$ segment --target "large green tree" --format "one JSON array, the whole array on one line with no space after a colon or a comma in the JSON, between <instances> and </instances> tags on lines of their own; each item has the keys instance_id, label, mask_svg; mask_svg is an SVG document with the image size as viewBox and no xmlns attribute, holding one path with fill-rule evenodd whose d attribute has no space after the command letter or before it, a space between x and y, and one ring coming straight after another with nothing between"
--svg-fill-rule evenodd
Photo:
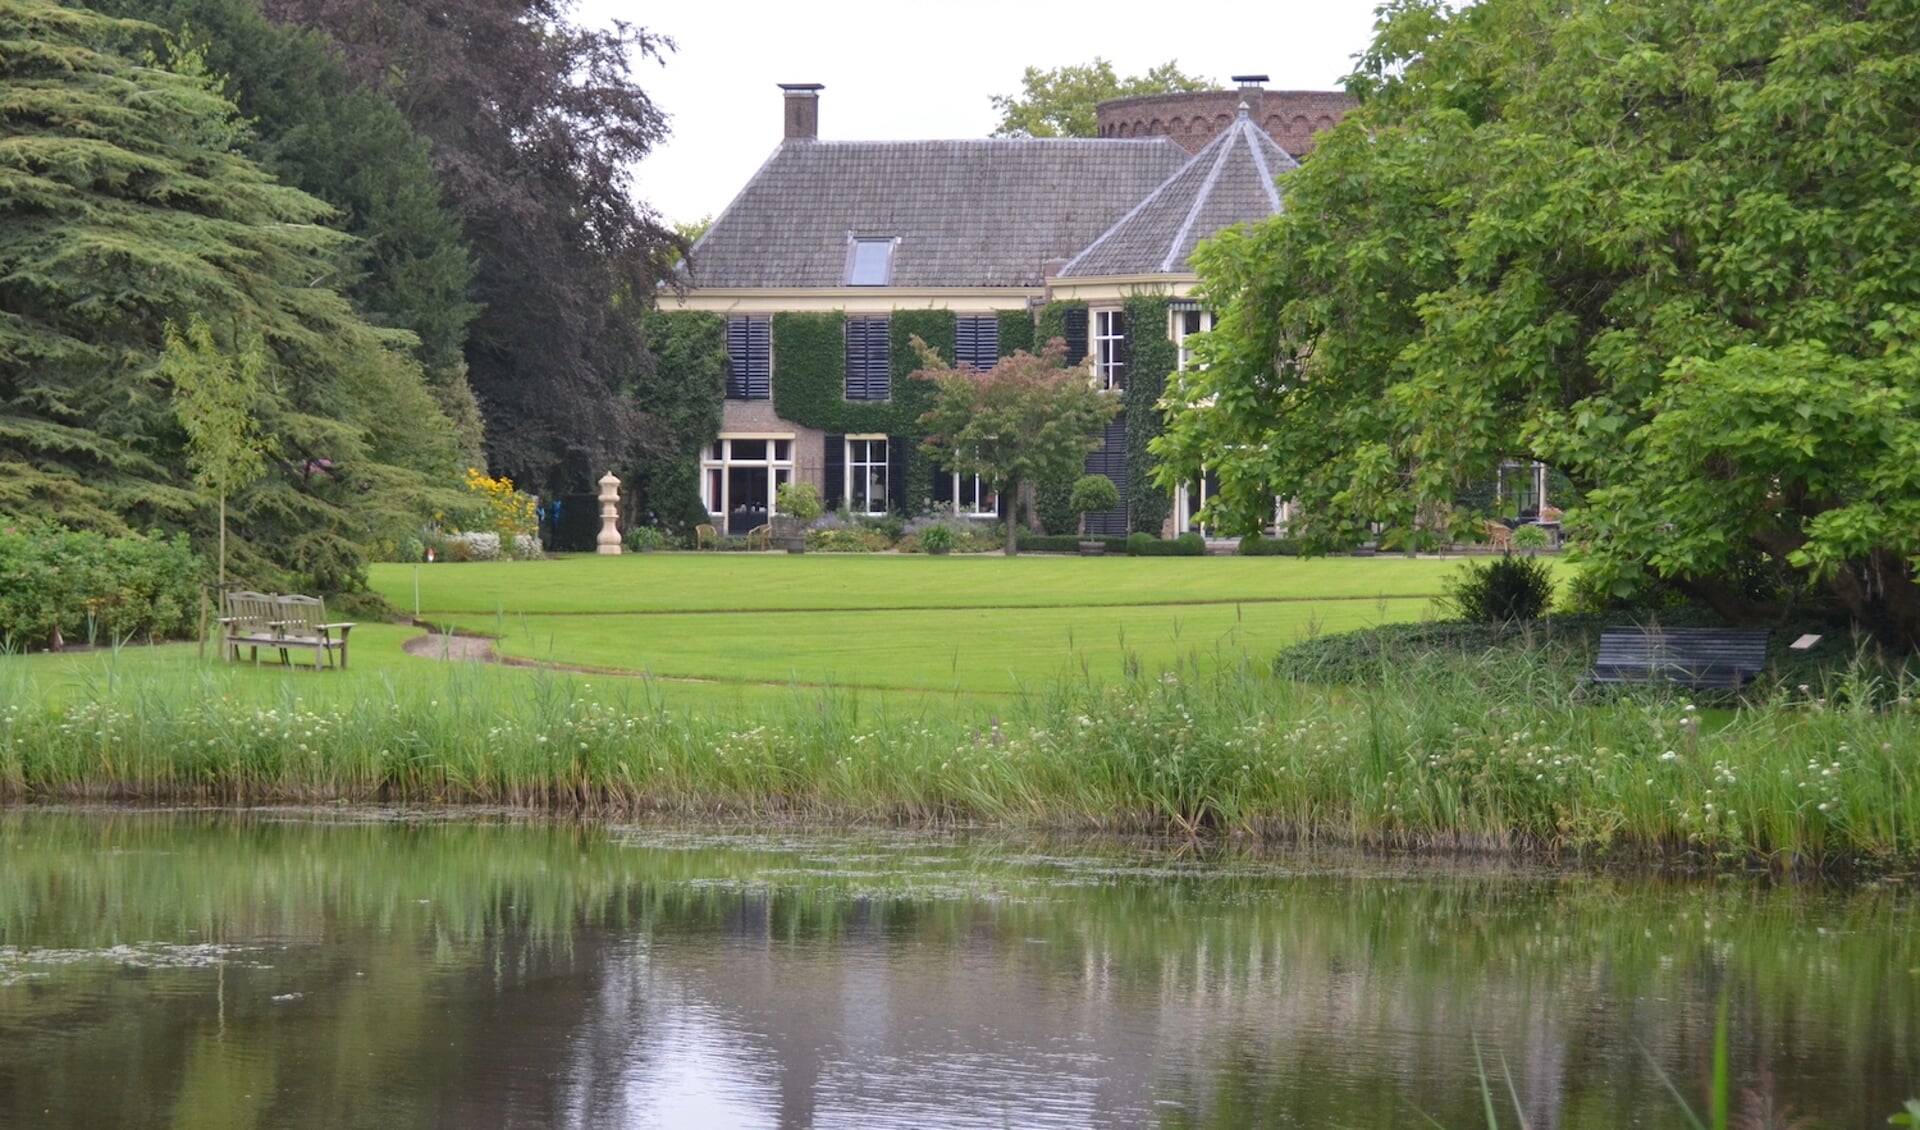
<instances>
[{"instance_id":1,"label":"large green tree","mask_svg":"<svg viewBox=\"0 0 1920 1130\"><path fill-rule=\"evenodd\" d=\"M1779 613L1779 595L1823 591L1886 641L1911 648L1920 636L1920 11L1908 0L1490 0L1454 11L1432 0L1403 0L1384 9L1377 38L1351 83L1363 103L1285 183L1287 211L1249 234L1225 233L1198 256L1206 298L1219 309L1219 327L1200 347L1205 365L1171 388L1166 481L1203 463L1220 474L1222 519L1251 527L1279 493L1302 503L1298 532L1321 547L1350 543L1373 521L1404 529L1439 517L1458 487L1508 459L1541 459L1569 475L1585 498L1566 518L1617 592L1656 577L1745 620Z\"/></svg>"},{"instance_id":2,"label":"large green tree","mask_svg":"<svg viewBox=\"0 0 1920 1130\"><path fill-rule=\"evenodd\" d=\"M0 0L0 249L0 513L47 515L96 529L201 526L205 512L188 475L187 446L161 365L163 326L202 320L212 352L236 356L261 343L259 428L274 437L274 472L234 499L239 570L261 581L283 577L330 591L354 586L371 544L418 522L439 501L435 483L454 483L460 459L454 428L425 386L407 334L366 325L343 296L322 284L341 267L349 239L325 226L326 204L275 181L243 155L246 129L195 54L155 61L167 48L157 28L39 0Z\"/></svg>"},{"instance_id":3,"label":"large green tree","mask_svg":"<svg viewBox=\"0 0 1920 1130\"><path fill-rule=\"evenodd\" d=\"M650 371L642 321L672 248L684 251L683 243L632 191L632 169L666 134L666 117L633 78L632 66L669 50L669 40L623 23L597 29L572 22L570 0L454 0L434 5L398 0L263 0L270 18L324 32L357 82L391 98L417 133L429 139L440 186L461 217L478 265L472 295L482 308L467 339L468 377L486 418L488 462L529 489L587 491L604 471L662 454L673 430L644 413L624 391Z\"/></svg>"},{"instance_id":4,"label":"large green tree","mask_svg":"<svg viewBox=\"0 0 1920 1130\"><path fill-rule=\"evenodd\" d=\"M1119 77L1110 61L1097 56L1088 64L1063 66L1049 70L1027 67L1024 72L1019 94L989 96L1000 119L991 135L998 137L1093 137L1097 135L1096 105L1102 100L1139 95L1209 90L1217 88L1213 81L1181 72L1175 59L1149 69L1146 75Z\"/></svg>"},{"instance_id":5,"label":"large green tree","mask_svg":"<svg viewBox=\"0 0 1920 1130\"><path fill-rule=\"evenodd\" d=\"M475 272L456 213L445 204L436 181L427 140L415 134L392 101L351 81L328 40L316 32L269 23L256 0L93 0L89 6L106 13L142 19L168 29L185 46L200 53L252 127L240 138L245 152L278 179L326 201L334 209L323 222L356 237L341 252L337 271L324 281L352 299L362 318L375 325L410 330L418 339L413 349L438 400L459 425L470 462L481 460L479 411L466 379L465 343L477 307L468 293Z\"/></svg>"},{"instance_id":6,"label":"large green tree","mask_svg":"<svg viewBox=\"0 0 1920 1130\"><path fill-rule=\"evenodd\" d=\"M1023 488L1045 479L1071 479L1081 472L1086 454L1099 446L1101 430L1122 407L1119 397L1093 387L1084 367L1067 365L1065 342L1055 338L1038 356L1018 350L985 372L966 365L952 368L916 337L924 367L912 377L932 381L937 389L935 407L920 418L929 431L922 449L950 471L975 475L1009 502L1005 552L1017 554L1017 503Z\"/></svg>"}]
</instances>

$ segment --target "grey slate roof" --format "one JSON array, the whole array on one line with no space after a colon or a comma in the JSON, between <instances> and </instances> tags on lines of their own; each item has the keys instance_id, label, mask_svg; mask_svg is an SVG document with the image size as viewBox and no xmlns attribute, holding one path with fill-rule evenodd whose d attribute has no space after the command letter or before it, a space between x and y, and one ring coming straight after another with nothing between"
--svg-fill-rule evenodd
<instances>
[{"instance_id":1,"label":"grey slate roof","mask_svg":"<svg viewBox=\"0 0 1920 1130\"><path fill-rule=\"evenodd\" d=\"M1168 138L1143 139L1004 139L895 142L784 141L693 249L687 282L696 287L838 287L844 283L848 236L898 237L890 285L901 287L1028 287L1042 284L1044 260L1064 260L1074 255L1188 161L1186 153Z\"/></svg>"},{"instance_id":2,"label":"grey slate roof","mask_svg":"<svg viewBox=\"0 0 1920 1130\"><path fill-rule=\"evenodd\" d=\"M1176 173L1066 265L1060 276L1084 278L1191 272L1189 257L1199 241L1231 225L1256 221L1281 211L1282 203L1273 179L1282 172L1299 166L1293 157L1250 119L1243 103L1238 118Z\"/></svg>"}]
</instances>

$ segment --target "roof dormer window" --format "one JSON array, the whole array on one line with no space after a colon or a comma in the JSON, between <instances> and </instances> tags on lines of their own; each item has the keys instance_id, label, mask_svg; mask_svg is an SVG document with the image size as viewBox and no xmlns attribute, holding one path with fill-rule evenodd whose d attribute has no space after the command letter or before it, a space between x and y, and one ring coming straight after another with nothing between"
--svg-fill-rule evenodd
<instances>
[{"instance_id":1,"label":"roof dormer window","mask_svg":"<svg viewBox=\"0 0 1920 1130\"><path fill-rule=\"evenodd\" d=\"M899 241L897 237L857 237L849 234L845 285L856 286L885 286L890 285L894 250Z\"/></svg>"}]
</instances>

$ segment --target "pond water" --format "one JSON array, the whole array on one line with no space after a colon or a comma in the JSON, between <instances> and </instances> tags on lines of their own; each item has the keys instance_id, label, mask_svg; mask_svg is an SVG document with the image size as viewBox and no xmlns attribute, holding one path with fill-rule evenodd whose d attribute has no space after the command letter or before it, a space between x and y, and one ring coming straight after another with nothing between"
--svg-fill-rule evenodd
<instances>
[{"instance_id":1,"label":"pond water","mask_svg":"<svg viewBox=\"0 0 1920 1130\"><path fill-rule=\"evenodd\" d=\"M427 820L357 814L0 811L0 1125L44 1127L1054 1127L1483 1126L1480 1064L1510 1127L1516 1101L1533 1127L1681 1126L1686 1118L1663 1076L1704 1116L1718 1008L1726 1000L1737 1113L1770 1104L1832 1127L1878 1126L1920 1087L1920 931L1910 890L1776 885L1749 878L1690 881L1358 859L1191 853L1148 845L1055 845L961 837L701 833L501 819Z\"/></svg>"}]
</instances>

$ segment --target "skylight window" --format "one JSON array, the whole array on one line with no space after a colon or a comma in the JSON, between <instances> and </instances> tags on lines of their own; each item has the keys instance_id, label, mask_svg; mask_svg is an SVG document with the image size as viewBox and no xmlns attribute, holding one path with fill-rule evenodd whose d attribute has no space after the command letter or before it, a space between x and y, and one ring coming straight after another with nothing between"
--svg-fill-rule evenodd
<instances>
[{"instance_id":1,"label":"skylight window","mask_svg":"<svg viewBox=\"0 0 1920 1130\"><path fill-rule=\"evenodd\" d=\"M885 286L890 284L893 254L898 239L890 237L849 237L846 283L852 286Z\"/></svg>"}]
</instances>

